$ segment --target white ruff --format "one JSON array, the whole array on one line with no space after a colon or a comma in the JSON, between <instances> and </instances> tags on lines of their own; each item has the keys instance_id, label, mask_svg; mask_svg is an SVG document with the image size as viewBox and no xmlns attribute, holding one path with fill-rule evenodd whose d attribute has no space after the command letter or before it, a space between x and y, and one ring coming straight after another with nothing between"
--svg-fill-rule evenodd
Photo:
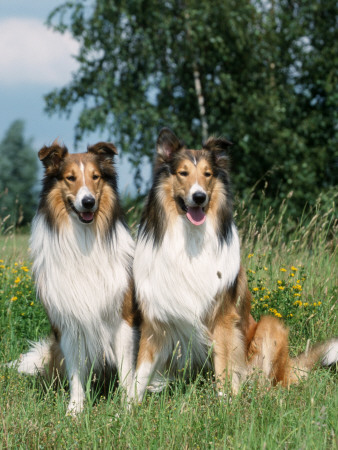
<instances>
[{"instance_id":1,"label":"white ruff","mask_svg":"<svg viewBox=\"0 0 338 450\"><path fill-rule=\"evenodd\" d=\"M228 246L225 242L221 248L212 223L208 217L203 225L197 226L192 225L185 217L179 216L173 227L166 231L162 244L158 247L154 247L153 242L141 239L137 242L133 267L137 296L149 320L156 319L166 323L175 322L182 322L197 327L214 305L215 296L234 282L238 274L240 266L240 250L238 234L235 225L232 226L232 239Z\"/></svg>"},{"instance_id":2,"label":"white ruff","mask_svg":"<svg viewBox=\"0 0 338 450\"><path fill-rule=\"evenodd\" d=\"M103 239L96 231L94 225L83 225L75 218L71 218L68 225L58 234L49 229L42 215L37 215L34 219L30 244L33 261L33 271L38 295L45 307L52 324L58 328L69 343L74 342L85 350L86 366L93 364L100 368L104 363L113 366L118 365L114 344L118 339L116 334L122 323L122 306L125 292L128 288L129 276L134 244L127 230L118 222L112 239ZM64 351L80 351L68 348L60 343Z\"/></svg>"}]
</instances>

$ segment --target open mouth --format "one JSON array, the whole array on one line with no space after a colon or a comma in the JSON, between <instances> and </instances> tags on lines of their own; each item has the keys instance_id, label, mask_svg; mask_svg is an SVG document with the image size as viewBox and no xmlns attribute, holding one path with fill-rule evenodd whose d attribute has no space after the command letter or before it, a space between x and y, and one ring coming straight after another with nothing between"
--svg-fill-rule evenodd
<instances>
[{"instance_id":1,"label":"open mouth","mask_svg":"<svg viewBox=\"0 0 338 450\"><path fill-rule=\"evenodd\" d=\"M79 219L82 223L89 224L93 221L94 217L94 212L91 211L79 212L75 207L71 201L69 201L69 204L71 208L77 215Z\"/></svg>"},{"instance_id":2,"label":"open mouth","mask_svg":"<svg viewBox=\"0 0 338 450\"><path fill-rule=\"evenodd\" d=\"M191 207L192 206L187 206L184 201L180 196L178 200L179 205L181 208L186 214L187 219L194 225L197 226L201 225L204 223L206 219L206 215L203 208L201 206L197 206Z\"/></svg>"}]
</instances>

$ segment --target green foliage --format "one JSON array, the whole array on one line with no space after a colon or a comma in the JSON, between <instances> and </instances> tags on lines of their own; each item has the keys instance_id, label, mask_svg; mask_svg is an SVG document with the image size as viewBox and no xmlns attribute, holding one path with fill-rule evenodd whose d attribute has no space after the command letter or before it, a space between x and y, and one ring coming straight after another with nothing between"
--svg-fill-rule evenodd
<instances>
[{"instance_id":1,"label":"green foliage","mask_svg":"<svg viewBox=\"0 0 338 450\"><path fill-rule=\"evenodd\" d=\"M35 153L32 149L30 141L25 139L24 134L24 125L23 121L17 120L11 124L0 144L0 175L0 231L3 226L6 228L11 225L22 225L30 222L34 213L37 201L37 196L36 189L38 165Z\"/></svg>"},{"instance_id":2,"label":"green foliage","mask_svg":"<svg viewBox=\"0 0 338 450\"><path fill-rule=\"evenodd\" d=\"M338 50L335 30L337 6L334 0L264 2L259 0L227 0L151 1L73 0L57 8L50 16L49 23L62 33L68 29L81 44L78 60L80 67L70 84L46 96L46 108L49 113L60 112L69 113L78 102L83 105L77 124L77 139L81 139L85 131L106 129L134 164L137 176L141 175L139 164L144 155L151 160L158 128L169 125L189 146L200 146L202 138L202 117L194 75L199 79L209 134L224 135L234 142L232 154L234 185L242 198L254 184L260 188L266 185L267 204L277 207L292 191L293 195L290 211L294 216L301 214L305 204L313 205L318 195L337 183L337 100L335 58ZM252 210L257 206L257 196L252 197Z\"/></svg>"}]
</instances>

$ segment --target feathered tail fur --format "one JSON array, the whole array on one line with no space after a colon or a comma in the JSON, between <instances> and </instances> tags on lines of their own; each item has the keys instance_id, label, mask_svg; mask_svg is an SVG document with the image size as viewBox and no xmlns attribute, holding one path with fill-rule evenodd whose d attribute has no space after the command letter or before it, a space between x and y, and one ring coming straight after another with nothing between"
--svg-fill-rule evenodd
<instances>
[{"instance_id":1,"label":"feathered tail fur","mask_svg":"<svg viewBox=\"0 0 338 450\"><path fill-rule=\"evenodd\" d=\"M248 348L248 363L250 372L256 369L262 370L263 374L275 384L279 383L287 387L291 384L296 383L301 379L307 377L310 370L318 363L324 366L330 366L338 363L338 338L333 338L327 341L310 346L308 345L306 350L294 358L290 358L288 344L288 330L283 323L276 318L269 316L264 316L255 326L255 330L251 341Z\"/></svg>"}]
</instances>

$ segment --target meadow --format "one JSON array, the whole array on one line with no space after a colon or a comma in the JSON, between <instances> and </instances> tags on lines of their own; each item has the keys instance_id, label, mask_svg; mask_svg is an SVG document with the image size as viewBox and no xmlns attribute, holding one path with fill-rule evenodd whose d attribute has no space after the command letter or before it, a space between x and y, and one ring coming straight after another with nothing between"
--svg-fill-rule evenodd
<instances>
[{"instance_id":1,"label":"meadow","mask_svg":"<svg viewBox=\"0 0 338 450\"><path fill-rule=\"evenodd\" d=\"M273 388L254 377L247 379L238 397L220 399L216 396L212 375L201 375L187 383L178 379L159 394L148 394L142 403L128 411L120 391L111 389L104 394L88 383L85 411L75 419L65 415L68 395L66 382L56 387L39 377L18 375L15 370L4 367L3 363L14 359L29 348L29 341L48 335L50 328L44 311L36 297L30 270L28 244L28 233L10 232L0 237L0 448L161 448L218 448L235 449L338 448L338 403L336 370L316 367L305 380L287 390L278 386ZM283 203L278 211L267 210L262 221L257 219L262 210L251 214L245 204L238 202L236 220L240 231L242 243L242 260L246 269L253 298L252 313L257 320L262 314L272 314L284 320L290 328L290 352L293 356L304 350L308 341L314 342L338 335L337 323L336 230L334 207L322 209L320 203L296 222L288 219L288 203ZM134 232L137 219L135 209L129 208L128 218Z\"/></svg>"}]
</instances>

